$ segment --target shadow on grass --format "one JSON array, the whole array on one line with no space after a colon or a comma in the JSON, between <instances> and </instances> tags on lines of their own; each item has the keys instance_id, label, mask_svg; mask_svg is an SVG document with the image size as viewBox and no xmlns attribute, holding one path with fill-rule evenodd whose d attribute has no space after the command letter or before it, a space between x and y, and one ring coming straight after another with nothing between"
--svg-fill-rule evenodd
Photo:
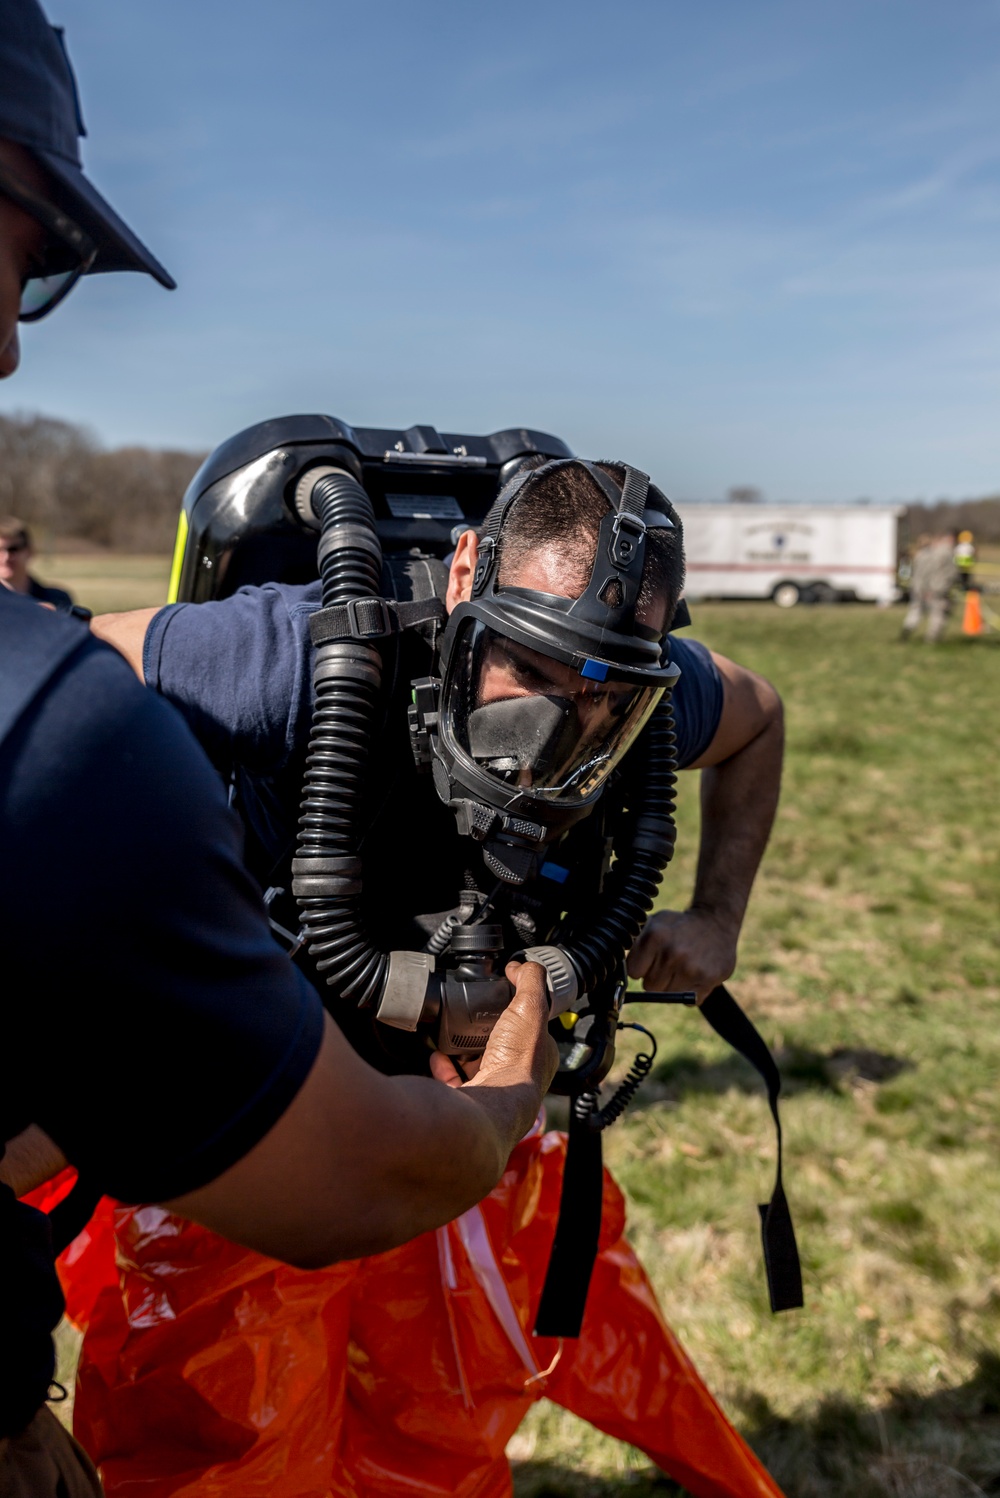
<instances>
[{"instance_id":1,"label":"shadow on grass","mask_svg":"<svg viewBox=\"0 0 1000 1498\"><path fill-rule=\"evenodd\" d=\"M744 1401L742 1425L759 1455L790 1498L834 1498L845 1493L857 1498L952 1498L970 1494L1000 1494L1000 1358L992 1351L981 1352L974 1374L965 1384L923 1396L901 1389L875 1410L836 1397L823 1401L809 1419L788 1421L774 1416L759 1395Z\"/></svg>"},{"instance_id":2,"label":"shadow on grass","mask_svg":"<svg viewBox=\"0 0 1000 1498\"><path fill-rule=\"evenodd\" d=\"M994 1352L982 1352L974 1375L964 1384L923 1397L901 1389L885 1404L872 1410L839 1398L826 1399L807 1418L785 1419L775 1416L762 1396L748 1394L740 1403L740 1428L788 1498L965 1498L968 1494L1000 1495L1000 1358ZM653 1469L606 1478L576 1472L564 1462L531 1460L514 1465L515 1498L610 1498L625 1491L637 1498L680 1498L688 1492Z\"/></svg>"},{"instance_id":3,"label":"shadow on grass","mask_svg":"<svg viewBox=\"0 0 1000 1498\"><path fill-rule=\"evenodd\" d=\"M632 1498L680 1498L689 1498L688 1491L655 1471L617 1474L613 1477L599 1477L577 1472L558 1462L532 1460L514 1464L514 1498L613 1498L625 1492Z\"/></svg>"},{"instance_id":4,"label":"shadow on grass","mask_svg":"<svg viewBox=\"0 0 1000 1498\"><path fill-rule=\"evenodd\" d=\"M856 1081L883 1084L914 1068L914 1063L902 1057L864 1048L839 1047L828 1052L815 1051L804 1047L788 1047L777 1052L775 1056L781 1074L783 1096L814 1090L839 1093ZM757 1072L737 1055L718 1061L707 1061L694 1053L681 1052L659 1064L652 1073L650 1087L640 1092L633 1107L638 1108L655 1101L674 1100L694 1094L720 1094L733 1090L759 1093L762 1085Z\"/></svg>"}]
</instances>

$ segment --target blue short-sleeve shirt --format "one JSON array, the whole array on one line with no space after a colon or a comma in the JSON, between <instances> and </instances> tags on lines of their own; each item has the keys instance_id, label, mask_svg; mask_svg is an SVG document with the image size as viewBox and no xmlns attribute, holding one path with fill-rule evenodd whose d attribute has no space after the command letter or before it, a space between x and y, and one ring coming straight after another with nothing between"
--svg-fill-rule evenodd
<instances>
[{"instance_id":1,"label":"blue short-sleeve shirt","mask_svg":"<svg viewBox=\"0 0 1000 1498\"><path fill-rule=\"evenodd\" d=\"M284 769L303 749L308 737L312 707L310 617L320 606L319 582L305 585L270 584L244 588L228 599L200 604L176 604L159 611L148 629L144 650L145 681L179 708L214 761L222 767L236 762L259 774L272 775ZM672 656L683 672L674 691L678 760L682 768L694 763L706 750L718 727L722 708L722 681L707 649L697 641L672 637Z\"/></svg>"},{"instance_id":2,"label":"blue short-sleeve shirt","mask_svg":"<svg viewBox=\"0 0 1000 1498\"><path fill-rule=\"evenodd\" d=\"M0 743L0 804L5 856L0 862L0 926L5 938L5 1046L0 1054L0 1085L6 1125L16 1131L36 1121L101 1190L126 1200L162 1200L202 1186L233 1164L266 1134L298 1092L318 1053L324 1023L320 1000L273 940L257 888L242 864L240 830L215 773L175 711L142 688L119 654L79 629L80 643ZM15 648L27 632L67 626L27 602L20 618L0 606L0 647Z\"/></svg>"},{"instance_id":3,"label":"blue short-sleeve shirt","mask_svg":"<svg viewBox=\"0 0 1000 1498\"><path fill-rule=\"evenodd\" d=\"M294 930L298 916L287 892L312 710L310 615L320 607L320 584L249 587L222 601L170 606L155 616L145 638L144 667L147 682L179 708L221 772L229 778L247 831L246 858L262 887L286 891L275 907L279 922ZM365 919L383 949L422 947L430 928L421 917L450 910L471 869L468 840L458 836L453 813L439 800L429 776L418 775L412 758L405 710L411 677L429 674L426 647L406 636L399 652L424 650L422 669L398 658L392 671L397 683L386 704L385 716L371 740L371 757L361 815ZM675 639L671 649L683 672L674 693L679 762L683 767L697 760L714 736L721 712L723 686L708 651L695 642ZM601 835L589 817L579 828L584 840ZM581 862L599 869L600 855L581 854Z\"/></svg>"}]
</instances>

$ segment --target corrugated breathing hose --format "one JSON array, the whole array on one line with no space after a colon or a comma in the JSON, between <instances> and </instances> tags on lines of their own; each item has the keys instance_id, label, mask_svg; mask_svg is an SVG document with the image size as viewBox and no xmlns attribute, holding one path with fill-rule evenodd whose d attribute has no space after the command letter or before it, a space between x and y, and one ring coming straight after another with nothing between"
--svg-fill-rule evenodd
<instances>
[{"instance_id":1,"label":"corrugated breathing hose","mask_svg":"<svg viewBox=\"0 0 1000 1498\"><path fill-rule=\"evenodd\" d=\"M317 968L338 994L364 1008L377 1004L385 985L389 959L365 935L361 904L362 876L358 829L363 777L376 715L381 674L381 657L376 647L361 640L325 642L316 647L313 675L315 698L304 783L297 854L293 861L293 891L298 903L305 939ZM311 505L321 529L318 553L323 608L381 595L382 558L371 500L351 474L337 470L318 478L311 491Z\"/></svg>"},{"instance_id":2,"label":"corrugated breathing hose","mask_svg":"<svg viewBox=\"0 0 1000 1498\"><path fill-rule=\"evenodd\" d=\"M676 837L674 821L676 773L676 738L670 693L665 693L632 753L639 761L628 766L639 788L636 815L626 819L613 844L616 861L609 874L607 890L596 920L586 933L560 943L579 975L581 992L591 992L619 974L624 953L631 948L651 912L663 873L672 856Z\"/></svg>"}]
</instances>

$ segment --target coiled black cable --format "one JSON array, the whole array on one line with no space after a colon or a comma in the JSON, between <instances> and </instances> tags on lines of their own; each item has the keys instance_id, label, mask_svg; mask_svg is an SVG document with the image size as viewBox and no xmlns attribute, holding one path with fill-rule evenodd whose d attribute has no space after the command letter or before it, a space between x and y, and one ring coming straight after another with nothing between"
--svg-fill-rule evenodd
<instances>
[{"instance_id":1,"label":"coiled black cable","mask_svg":"<svg viewBox=\"0 0 1000 1498\"><path fill-rule=\"evenodd\" d=\"M450 913L444 918L425 944L424 951L436 956L445 952L456 929L463 924L464 917L458 913Z\"/></svg>"},{"instance_id":2,"label":"coiled black cable","mask_svg":"<svg viewBox=\"0 0 1000 1498\"><path fill-rule=\"evenodd\" d=\"M595 1129L603 1130L612 1125L624 1113L653 1067L657 1051L657 1043L652 1033L643 1026L635 1022L619 1023L618 1029L631 1029L639 1031L647 1037L652 1047L651 1053L640 1051L633 1060L628 1072L607 1103L601 1108L597 1108L597 1095L593 1093L583 1094L592 1101L586 1110L590 1126Z\"/></svg>"},{"instance_id":3,"label":"coiled black cable","mask_svg":"<svg viewBox=\"0 0 1000 1498\"><path fill-rule=\"evenodd\" d=\"M669 691L661 700L630 757L635 816L627 817L613 844L616 859L608 878L608 886L595 922L580 936L573 935L562 944L580 977L581 989L590 993L620 973L623 956L635 942L652 909L664 870L673 854L676 833L674 818L677 773L675 724Z\"/></svg>"},{"instance_id":4,"label":"coiled black cable","mask_svg":"<svg viewBox=\"0 0 1000 1498\"><path fill-rule=\"evenodd\" d=\"M317 969L338 995L367 1007L379 1001L388 972L388 956L367 939L361 907L362 872L358 829L364 774L377 709L382 659L373 644L353 640L318 645L314 667L315 701L306 764L293 883L306 940ZM320 524L319 560L323 608L381 594L381 556L372 504L363 487L350 474L341 471L318 479L310 500Z\"/></svg>"}]
</instances>

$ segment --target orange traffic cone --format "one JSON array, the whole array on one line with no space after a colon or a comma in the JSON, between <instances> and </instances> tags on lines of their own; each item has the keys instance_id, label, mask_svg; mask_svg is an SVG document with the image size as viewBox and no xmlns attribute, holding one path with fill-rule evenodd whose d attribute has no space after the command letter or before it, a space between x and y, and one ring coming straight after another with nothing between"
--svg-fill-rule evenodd
<instances>
[{"instance_id":1,"label":"orange traffic cone","mask_svg":"<svg viewBox=\"0 0 1000 1498\"><path fill-rule=\"evenodd\" d=\"M979 590L971 589L965 594L965 605L962 629L963 634L970 636L977 636L982 633L983 625Z\"/></svg>"}]
</instances>

